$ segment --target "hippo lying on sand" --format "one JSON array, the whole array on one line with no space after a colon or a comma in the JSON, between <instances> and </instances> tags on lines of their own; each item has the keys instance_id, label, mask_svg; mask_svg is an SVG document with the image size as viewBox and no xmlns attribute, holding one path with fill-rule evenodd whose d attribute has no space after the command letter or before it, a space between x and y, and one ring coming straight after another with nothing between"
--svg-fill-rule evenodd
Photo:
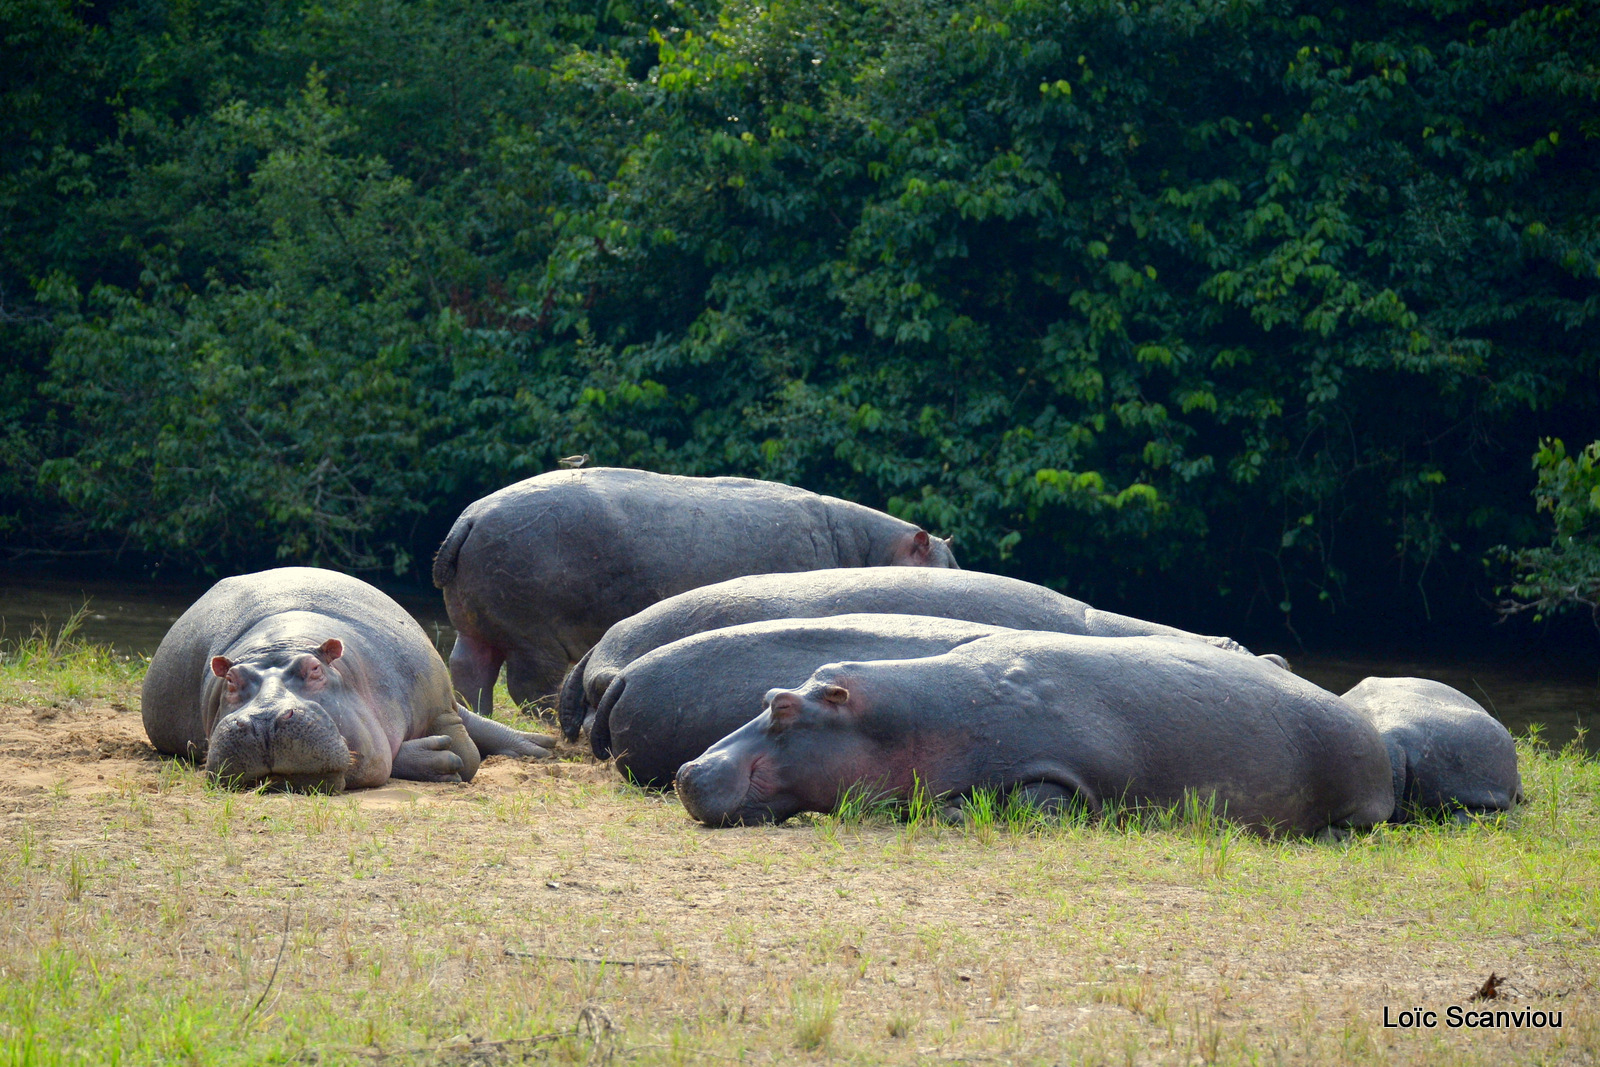
<instances>
[{"instance_id":1,"label":"hippo lying on sand","mask_svg":"<svg viewBox=\"0 0 1600 1067\"><path fill-rule=\"evenodd\" d=\"M823 664L849 659L902 659L941 654L978 638L1013 632L997 627L949 619L883 614L852 614L823 619L775 620L713 630L668 644L628 664L617 674L601 700L590 734L591 748L600 759L615 754L618 771L641 785L665 787L680 766L759 714L764 694L775 687L797 685Z\"/></svg>"},{"instance_id":2,"label":"hippo lying on sand","mask_svg":"<svg viewBox=\"0 0 1600 1067\"><path fill-rule=\"evenodd\" d=\"M470 505L457 520L436 555L432 572L458 636L449 663L455 686L480 715L491 714L493 687L503 662L510 696L521 703L555 692L564 672L616 622L676 593L742 575L846 567L897 565L956 568L949 544L904 521L860 505L781 484L738 478L689 478L612 467L549 473L511 485Z\"/></svg>"},{"instance_id":3,"label":"hippo lying on sand","mask_svg":"<svg viewBox=\"0 0 1600 1067\"><path fill-rule=\"evenodd\" d=\"M585 719L594 712L612 681L624 666L654 649L701 632L757 621L825 617L851 613L882 613L941 617L1009 628L1105 637L1148 636L1186 637L1241 652L1248 651L1228 638L1196 635L1170 627L1099 610L1033 583L981 572L898 568L844 568L799 574L752 575L680 593L614 625L569 673L562 685L559 712L562 730L569 740L575 740Z\"/></svg>"},{"instance_id":4,"label":"hippo lying on sand","mask_svg":"<svg viewBox=\"0 0 1600 1067\"><path fill-rule=\"evenodd\" d=\"M1365 827L1384 820L1394 808L1388 755L1373 725L1341 699L1267 662L1196 642L1166 638L1109 639L1024 632L983 638L931 658L826 664L798 689L774 689L759 716L677 771L676 790L690 815L712 826L784 819L804 810L830 811L851 786L903 797L919 779L933 795L963 796L980 787L1019 793L1045 807L1075 803L1097 812L1106 803L1175 806L1190 790L1214 799L1218 813L1251 827L1304 835L1332 827Z\"/></svg>"},{"instance_id":5,"label":"hippo lying on sand","mask_svg":"<svg viewBox=\"0 0 1600 1067\"><path fill-rule=\"evenodd\" d=\"M357 578L314 568L285 568L223 579L191 606L168 631L152 659L143 686L142 715L151 742L160 752L197 757L204 752L209 774L247 787L261 781L324 790L381 785L392 777L431 781L467 781L473 777L483 754L542 756L553 739L525 734L473 715L454 701L446 666L420 626L387 595Z\"/></svg>"},{"instance_id":6,"label":"hippo lying on sand","mask_svg":"<svg viewBox=\"0 0 1600 1067\"><path fill-rule=\"evenodd\" d=\"M1386 744L1390 760L1395 806L1391 821L1402 822L1427 813L1469 816L1511 809L1522 797L1515 744L1506 728L1467 695L1441 682L1417 678L1368 678L1343 694L1343 699L1369 718Z\"/></svg>"}]
</instances>

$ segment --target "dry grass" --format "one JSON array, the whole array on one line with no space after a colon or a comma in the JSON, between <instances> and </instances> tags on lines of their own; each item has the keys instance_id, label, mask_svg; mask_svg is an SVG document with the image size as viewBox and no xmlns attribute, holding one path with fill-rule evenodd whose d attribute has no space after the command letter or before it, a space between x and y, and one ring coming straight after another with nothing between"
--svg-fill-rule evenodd
<instances>
[{"instance_id":1,"label":"dry grass","mask_svg":"<svg viewBox=\"0 0 1600 1067\"><path fill-rule=\"evenodd\" d=\"M25 662L13 652L0 670L0 890L7 902L0 944L0 1065L76 1063L307 1063L392 1064L825 1062L1514 1064L1595 1062L1600 933L1600 769L1593 760L1526 751L1530 804L1499 826L1389 828L1336 845L1257 840L1203 817L1106 825L1050 825L998 811L960 827L890 821L867 810L778 827L712 831L693 825L673 799L640 793L592 762L523 763L492 758L469 787L402 784L336 797L239 794L210 790L199 773L149 753L137 715L138 666L62 655ZM1511 977L1513 1005L1563 1011L1563 1030L1386 1030L1383 1008L1462 1006L1491 971Z\"/></svg>"}]
</instances>

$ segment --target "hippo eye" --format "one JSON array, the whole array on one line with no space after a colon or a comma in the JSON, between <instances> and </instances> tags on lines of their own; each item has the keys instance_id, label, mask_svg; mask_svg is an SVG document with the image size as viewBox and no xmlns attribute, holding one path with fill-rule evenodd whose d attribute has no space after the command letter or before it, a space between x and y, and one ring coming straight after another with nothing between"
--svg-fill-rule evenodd
<instances>
[{"instance_id":1,"label":"hippo eye","mask_svg":"<svg viewBox=\"0 0 1600 1067\"><path fill-rule=\"evenodd\" d=\"M239 666L231 666L224 676L224 680L226 688L226 699L235 702L240 702L254 692L257 684L257 678L253 673Z\"/></svg>"},{"instance_id":2,"label":"hippo eye","mask_svg":"<svg viewBox=\"0 0 1600 1067\"><path fill-rule=\"evenodd\" d=\"M848 690L843 687L835 685L829 685L823 691L823 699L829 703L840 704L848 702L850 695Z\"/></svg>"}]
</instances>

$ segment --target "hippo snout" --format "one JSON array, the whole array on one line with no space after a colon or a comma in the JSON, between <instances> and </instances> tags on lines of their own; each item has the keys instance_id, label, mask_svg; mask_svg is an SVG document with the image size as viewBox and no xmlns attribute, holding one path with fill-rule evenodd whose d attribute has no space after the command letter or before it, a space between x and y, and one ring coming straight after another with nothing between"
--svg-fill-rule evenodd
<instances>
[{"instance_id":1,"label":"hippo snout","mask_svg":"<svg viewBox=\"0 0 1600 1067\"><path fill-rule=\"evenodd\" d=\"M675 789L687 812L700 822L713 827L783 821L801 809L782 785L781 777L773 751L742 744L757 723L751 723L695 759L681 766L674 779Z\"/></svg>"},{"instance_id":2,"label":"hippo snout","mask_svg":"<svg viewBox=\"0 0 1600 1067\"><path fill-rule=\"evenodd\" d=\"M736 760L723 753L711 752L682 765L675 776L675 789L687 812L695 819L709 826L721 826L748 821L740 810L744 805L749 790L749 775Z\"/></svg>"},{"instance_id":3,"label":"hippo snout","mask_svg":"<svg viewBox=\"0 0 1600 1067\"><path fill-rule=\"evenodd\" d=\"M242 708L220 720L211 735L205 767L211 778L248 789L266 780L291 787L332 791L341 791L352 754L331 715L315 703L305 702L283 706Z\"/></svg>"},{"instance_id":4,"label":"hippo snout","mask_svg":"<svg viewBox=\"0 0 1600 1067\"><path fill-rule=\"evenodd\" d=\"M687 812L698 821L709 822L705 800L703 781L697 773L699 761L690 761L680 766L674 777L674 790Z\"/></svg>"}]
</instances>

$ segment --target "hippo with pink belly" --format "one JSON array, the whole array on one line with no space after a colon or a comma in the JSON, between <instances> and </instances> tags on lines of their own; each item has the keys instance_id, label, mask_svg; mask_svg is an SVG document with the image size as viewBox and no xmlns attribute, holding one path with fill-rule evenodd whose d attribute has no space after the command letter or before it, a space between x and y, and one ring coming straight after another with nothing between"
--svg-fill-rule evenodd
<instances>
[{"instance_id":1,"label":"hippo with pink belly","mask_svg":"<svg viewBox=\"0 0 1600 1067\"><path fill-rule=\"evenodd\" d=\"M428 781L470 781L484 755L543 756L554 739L522 733L472 714L454 699L446 666L420 626L393 599L366 583L334 571L294 566L220 580L179 618L158 646L143 683L142 716L151 744L163 753L204 759L212 777L245 787L261 783L320 790L378 786L392 777Z\"/></svg>"},{"instance_id":2,"label":"hippo with pink belly","mask_svg":"<svg viewBox=\"0 0 1600 1067\"><path fill-rule=\"evenodd\" d=\"M449 662L453 683L476 713L491 715L493 688L503 663L511 699L523 703L555 692L567 668L593 646L613 623L677 593L743 575L861 566L957 567L950 545L907 522L854 503L777 483L740 478L679 477L617 467L545 473L499 490L465 508L437 552L432 573L458 634Z\"/></svg>"},{"instance_id":3,"label":"hippo with pink belly","mask_svg":"<svg viewBox=\"0 0 1600 1067\"><path fill-rule=\"evenodd\" d=\"M918 780L935 796L962 797L981 787L1021 795L1043 806L1176 805L1191 791L1213 800L1220 815L1258 830L1310 835L1331 827L1368 827L1387 818L1394 806L1388 755L1373 725L1342 700L1271 663L1189 640L1133 637L1112 639L1041 633L1015 633L983 638L930 658L829 664L818 669L803 686L770 691L761 714L679 769L674 785L691 816L711 826L781 820L803 811L830 811L851 787L905 797Z\"/></svg>"}]
</instances>

